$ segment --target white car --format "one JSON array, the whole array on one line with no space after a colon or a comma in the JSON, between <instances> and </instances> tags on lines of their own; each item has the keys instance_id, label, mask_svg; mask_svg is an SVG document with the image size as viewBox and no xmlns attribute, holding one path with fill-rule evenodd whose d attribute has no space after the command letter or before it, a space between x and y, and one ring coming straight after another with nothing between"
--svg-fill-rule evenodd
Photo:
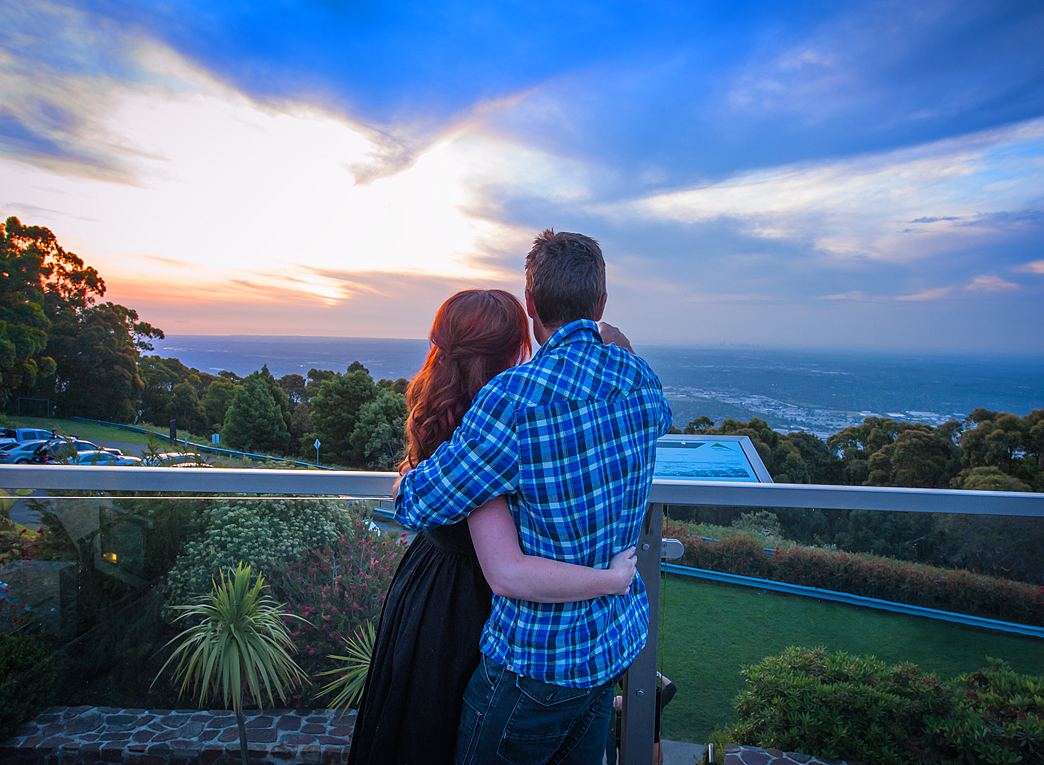
<instances>
[{"instance_id":1,"label":"white car","mask_svg":"<svg viewBox=\"0 0 1044 765\"><path fill-rule=\"evenodd\" d=\"M69 464L84 465L109 466L136 465L140 465L142 460L140 458L118 454L103 450L80 452Z\"/></svg>"}]
</instances>

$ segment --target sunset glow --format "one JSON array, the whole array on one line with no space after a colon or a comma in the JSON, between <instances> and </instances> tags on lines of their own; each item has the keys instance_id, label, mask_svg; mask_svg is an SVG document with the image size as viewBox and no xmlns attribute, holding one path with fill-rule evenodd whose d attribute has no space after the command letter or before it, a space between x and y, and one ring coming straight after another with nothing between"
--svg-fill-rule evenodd
<instances>
[{"instance_id":1,"label":"sunset glow","mask_svg":"<svg viewBox=\"0 0 1044 765\"><path fill-rule=\"evenodd\" d=\"M111 299L137 309L144 319L172 333L422 337L437 305L452 291L467 286L500 286L521 295L523 258L534 235L545 227L583 231L601 240L609 265L609 317L643 343L752 343L778 346L1044 349L1044 87L1044 55L1021 33L1030 27L1044 33L1043 17L1013 3L988 12L1000 31L992 42L966 36L986 12L950 2L880 32L876 2L787 22L759 7L746 30L702 7L655 6L640 19L610 11L567 55L536 56L523 27L580 24L580 18L532 8L525 19L491 15L473 29L459 19L401 16L382 8L369 19L301 6L272 16L205 13L188 0L162 8L83 2L4 2L0 2L0 214L53 229L62 244L102 272ZM940 36L963 40L964 53L926 64L925 41ZM891 70L875 61L879 44L890 49ZM701 29L697 37L668 31L677 24ZM1014 337L1000 329L1011 325L1036 328ZM756 35L760 28L777 30L772 42Z\"/></svg>"}]
</instances>

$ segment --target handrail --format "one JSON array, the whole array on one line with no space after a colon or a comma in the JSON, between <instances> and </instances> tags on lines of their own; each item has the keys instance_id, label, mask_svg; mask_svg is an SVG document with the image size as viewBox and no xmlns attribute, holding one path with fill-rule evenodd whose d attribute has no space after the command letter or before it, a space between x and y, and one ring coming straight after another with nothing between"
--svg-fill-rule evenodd
<instances>
[{"instance_id":1,"label":"handrail","mask_svg":"<svg viewBox=\"0 0 1044 765\"><path fill-rule=\"evenodd\" d=\"M387 472L256 469L83 466L0 465L0 487L44 490L135 491L194 493L238 493L288 495L349 495L365 497L389 497L396 474ZM920 512L1032 517L1044 517L1044 493L974 491L883 487L788 484L763 484L665 479L655 479L648 502L681 505Z\"/></svg>"}]
</instances>

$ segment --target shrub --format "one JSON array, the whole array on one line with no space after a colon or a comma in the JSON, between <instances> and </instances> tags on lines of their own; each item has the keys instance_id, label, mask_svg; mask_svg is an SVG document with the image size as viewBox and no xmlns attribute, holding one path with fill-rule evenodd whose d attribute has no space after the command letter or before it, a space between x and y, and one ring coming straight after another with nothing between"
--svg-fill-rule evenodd
<instances>
[{"instance_id":1,"label":"shrub","mask_svg":"<svg viewBox=\"0 0 1044 765\"><path fill-rule=\"evenodd\" d=\"M277 570L271 579L275 595L285 602L289 613L307 619L306 623L287 621L299 650L298 663L312 679L321 673L340 668L338 662L329 656L344 653L344 639L350 637L365 622L377 624L393 574L404 548L392 539L369 530L363 520L357 519L353 537L342 537L327 549L305 551L300 559ZM305 689L299 701L310 706L318 691L317 685Z\"/></svg>"},{"instance_id":2,"label":"shrub","mask_svg":"<svg viewBox=\"0 0 1044 765\"><path fill-rule=\"evenodd\" d=\"M42 533L0 519L0 565L17 560L29 560L35 558L39 549Z\"/></svg>"},{"instance_id":3,"label":"shrub","mask_svg":"<svg viewBox=\"0 0 1044 765\"><path fill-rule=\"evenodd\" d=\"M827 655L824 649L790 648L742 671L748 687L734 701L740 720L730 733L740 743L873 763L890 762L917 765L957 765L972 762L994 765L1019 762L1039 762L1044 748L1044 727L1042 721L1044 678L1017 675L1000 662L991 662L991 668L946 683L908 663L889 666L872 656L854 657L842 652Z\"/></svg>"},{"instance_id":4,"label":"shrub","mask_svg":"<svg viewBox=\"0 0 1044 765\"><path fill-rule=\"evenodd\" d=\"M0 629L0 741L5 740L15 734L19 726L31 719L42 709L53 703L56 673L52 662L48 660L48 650L32 636L16 634Z\"/></svg>"},{"instance_id":5,"label":"shrub","mask_svg":"<svg viewBox=\"0 0 1044 765\"><path fill-rule=\"evenodd\" d=\"M968 572L899 561L867 554L783 544L768 553L764 540L749 534L729 534L724 529L720 539L702 540L705 535L682 524L668 524L665 535L680 539L687 549L680 563L693 567L848 593L873 598L1033 625L1044 626L1044 588Z\"/></svg>"},{"instance_id":6,"label":"shrub","mask_svg":"<svg viewBox=\"0 0 1044 765\"><path fill-rule=\"evenodd\" d=\"M354 518L339 499L263 499L229 498L204 504L195 510L190 537L169 573L166 592L168 605L186 604L191 596L209 592L213 581L221 571L242 562L268 578L282 564L299 561L306 551L329 549L342 537L355 541L361 531Z\"/></svg>"}]
</instances>

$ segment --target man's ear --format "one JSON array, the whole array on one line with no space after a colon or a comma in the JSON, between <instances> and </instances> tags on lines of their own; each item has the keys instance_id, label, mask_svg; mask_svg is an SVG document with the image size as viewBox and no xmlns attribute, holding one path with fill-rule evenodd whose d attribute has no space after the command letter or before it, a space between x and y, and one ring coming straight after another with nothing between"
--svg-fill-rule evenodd
<instances>
[{"instance_id":1,"label":"man's ear","mask_svg":"<svg viewBox=\"0 0 1044 765\"><path fill-rule=\"evenodd\" d=\"M603 293L600 299L594 320L596 322L600 321L602 317L607 298L607 293ZM528 297L528 291L527 293L527 299Z\"/></svg>"},{"instance_id":2,"label":"man's ear","mask_svg":"<svg viewBox=\"0 0 1044 765\"><path fill-rule=\"evenodd\" d=\"M527 288L525 291L525 299L527 315L532 319L538 319L538 316L532 296Z\"/></svg>"}]
</instances>

